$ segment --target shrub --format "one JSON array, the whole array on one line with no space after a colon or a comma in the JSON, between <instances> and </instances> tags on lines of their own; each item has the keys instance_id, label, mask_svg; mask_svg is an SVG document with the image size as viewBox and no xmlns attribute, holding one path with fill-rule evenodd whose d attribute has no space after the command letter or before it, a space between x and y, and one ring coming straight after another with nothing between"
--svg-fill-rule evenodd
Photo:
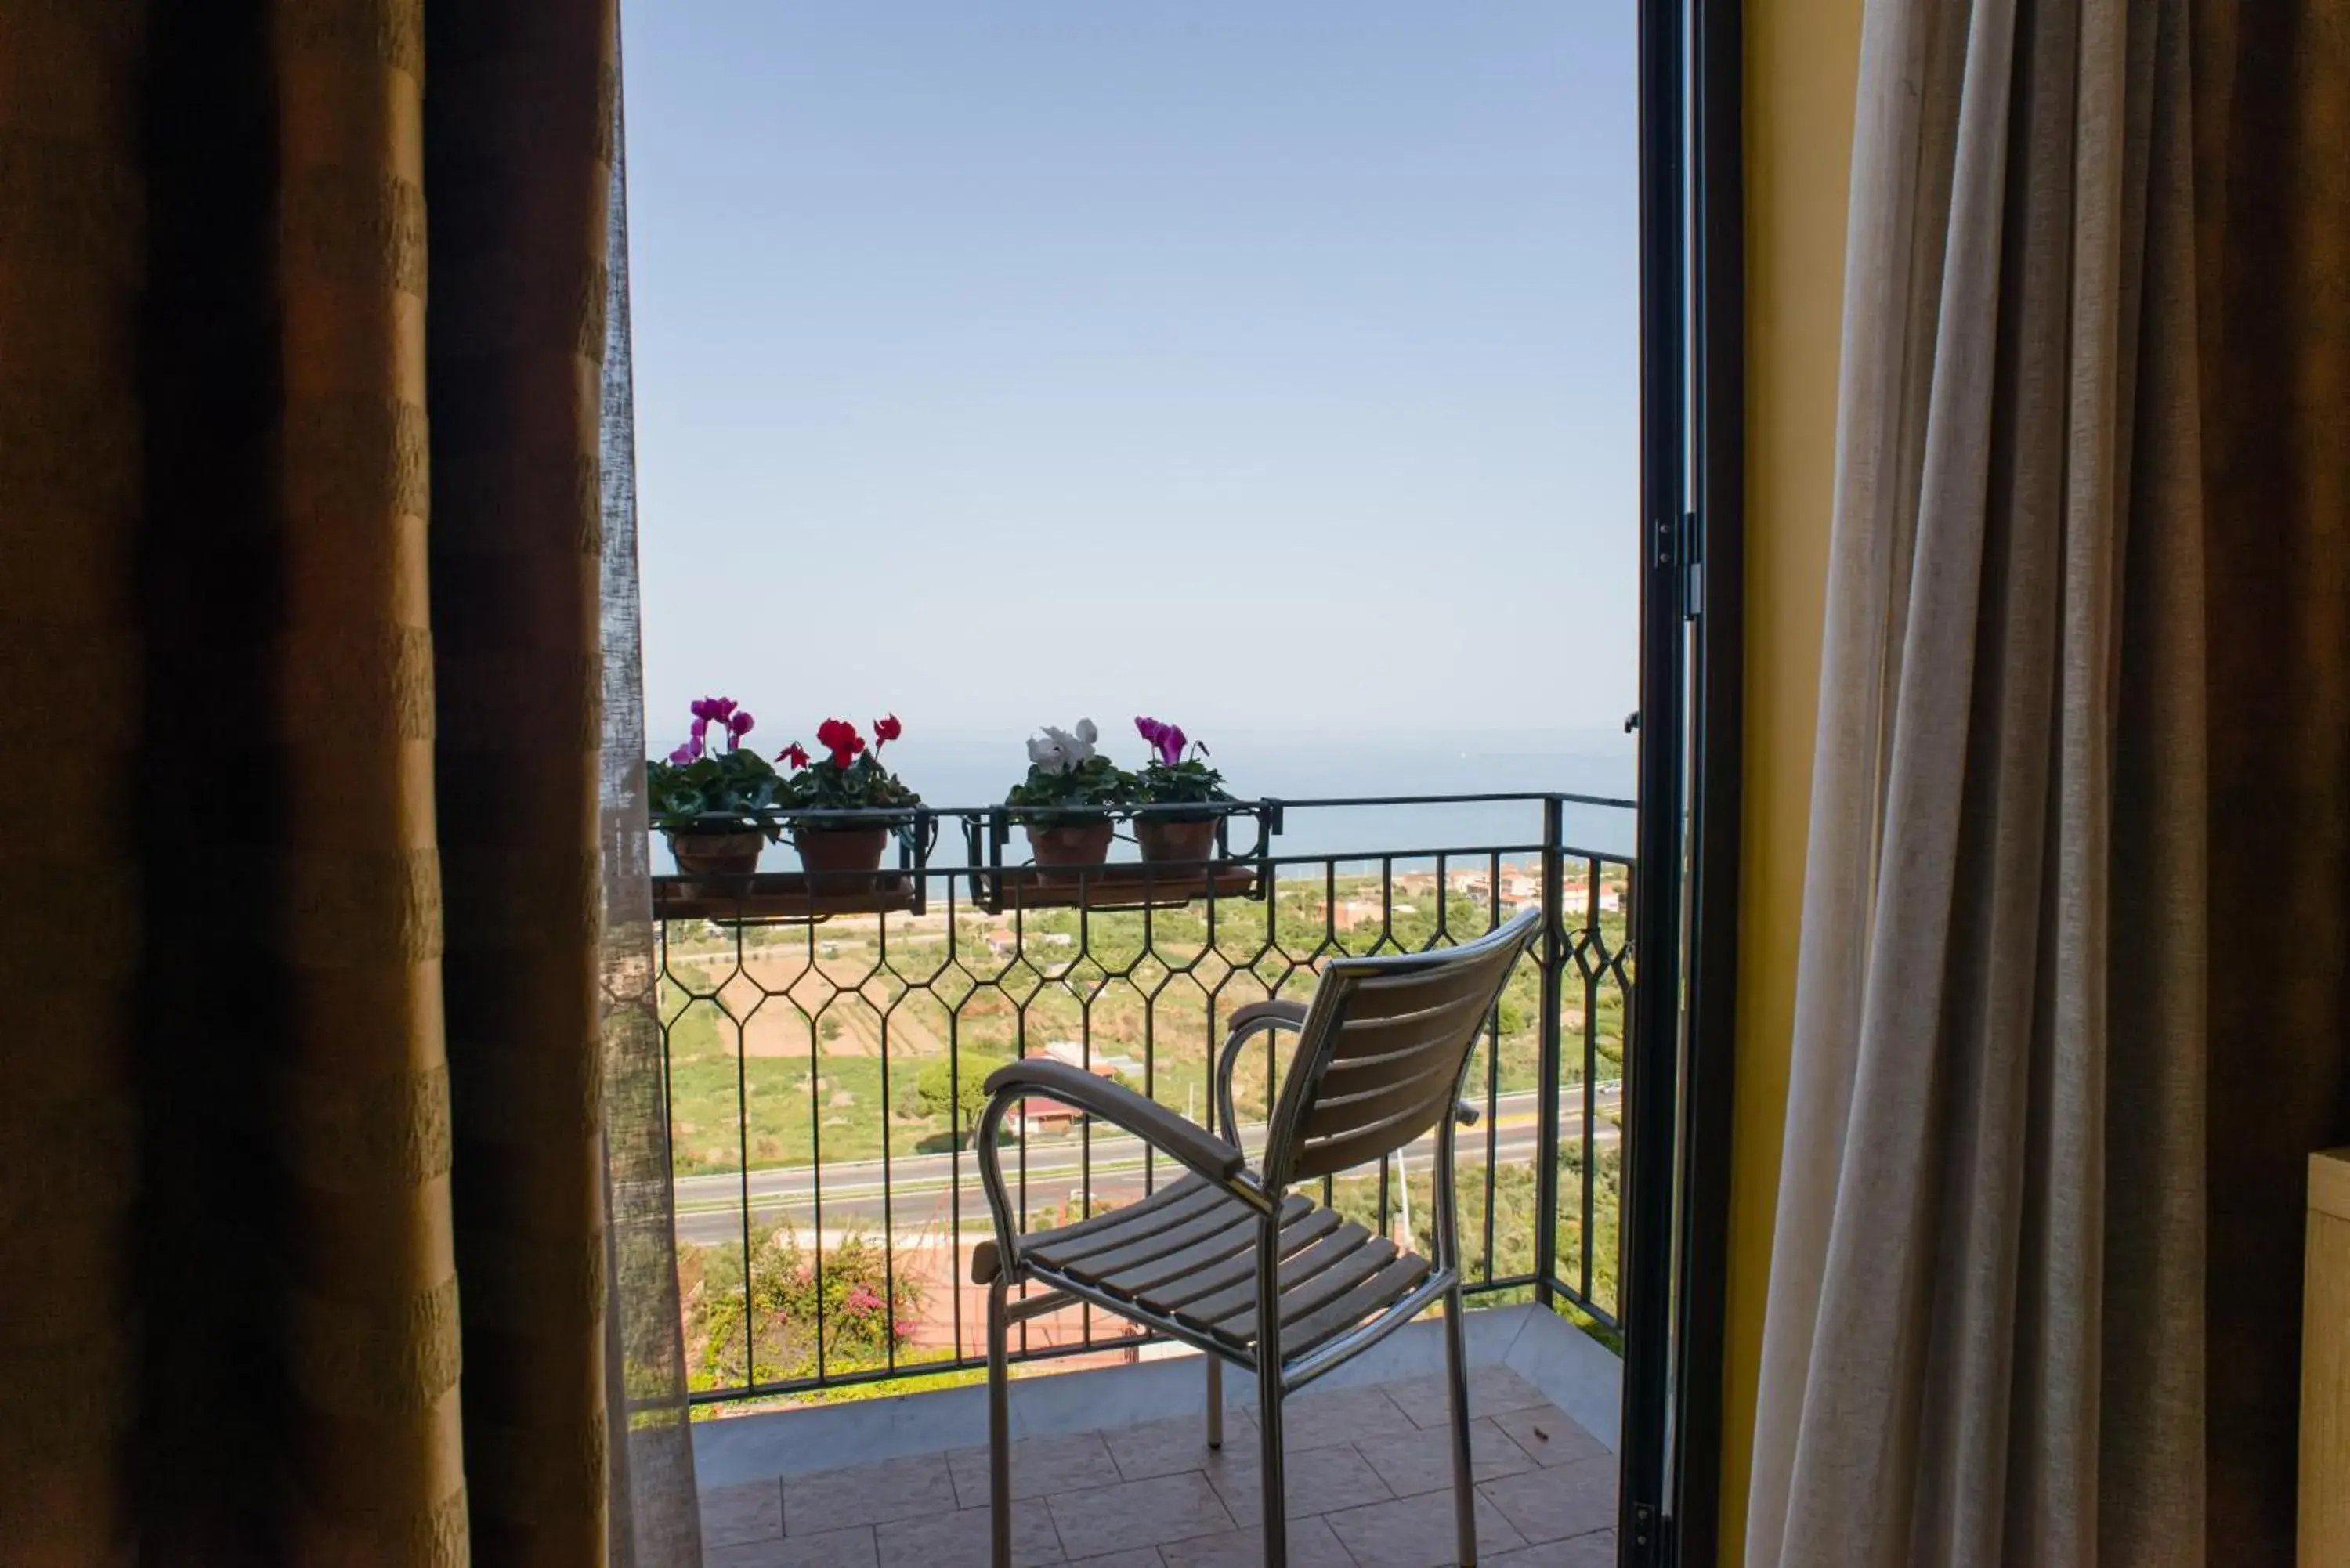
<instances>
[{"instance_id":1,"label":"shrub","mask_svg":"<svg viewBox=\"0 0 2350 1568\"><path fill-rule=\"evenodd\" d=\"M680 1248L680 1280L688 1282L684 1324L690 1381L694 1388L733 1387L816 1376L820 1306L824 1371L833 1373L879 1366L910 1339L922 1300L919 1282L898 1280L892 1303L885 1250L877 1241L854 1231L825 1253L820 1265L787 1225L755 1243L746 1292L741 1245Z\"/></svg>"}]
</instances>

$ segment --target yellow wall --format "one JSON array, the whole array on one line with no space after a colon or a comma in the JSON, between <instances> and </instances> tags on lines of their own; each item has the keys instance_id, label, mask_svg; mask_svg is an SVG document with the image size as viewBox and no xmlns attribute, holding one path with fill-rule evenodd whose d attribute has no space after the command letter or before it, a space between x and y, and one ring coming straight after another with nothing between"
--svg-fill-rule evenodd
<instances>
[{"instance_id":1,"label":"yellow wall","mask_svg":"<svg viewBox=\"0 0 2350 1568\"><path fill-rule=\"evenodd\" d=\"M1740 972L1725 1409L1722 1563L1741 1561L1759 1353L1784 1106L1830 519L1843 256L1862 0L1744 0L1747 371L1746 647Z\"/></svg>"}]
</instances>

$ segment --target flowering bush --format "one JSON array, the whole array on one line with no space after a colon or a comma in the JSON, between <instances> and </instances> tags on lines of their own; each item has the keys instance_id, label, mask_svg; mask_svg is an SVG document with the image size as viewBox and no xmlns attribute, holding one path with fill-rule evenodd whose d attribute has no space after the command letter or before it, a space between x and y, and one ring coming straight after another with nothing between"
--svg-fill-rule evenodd
<instances>
[{"instance_id":1,"label":"flowering bush","mask_svg":"<svg viewBox=\"0 0 2350 1568\"><path fill-rule=\"evenodd\" d=\"M773 812L783 803L784 782L764 757L740 743L754 726L754 716L730 698L707 696L690 704L692 718L688 740L664 757L647 762L649 817L654 827L674 833L723 833L756 830L775 840L780 832Z\"/></svg>"},{"instance_id":2,"label":"flowering bush","mask_svg":"<svg viewBox=\"0 0 2350 1568\"><path fill-rule=\"evenodd\" d=\"M851 722L838 718L827 719L817 729L816 739L823 754L814 758L797 741L785 748L776 760L794 770L783 786L785 805L812 809L875 809L919 805L920 796L882 764L879 758L883 746L902 735L902 724L893 714L874 722L871 746Z\"/></svg>"},{"instance_id":3,"label":"flowering bush","mask_svg":"<svg viewBox=\"0 0 2350 1568\"><path fill-rule=\"evenodd\" d=\"M916 1332L924 1294L920 1280L900 1276L894 1282L896 1318L889 1314L891 1288L887 1251L871 1238L855 1231L824 1249L821 1265L788 1224L755 1241L746 1291L741 1244L678 1248L690 1381L697 1388L741 1386L752 1373L751 1342L755 1341L757 1377L762 1381L814 1375L820 1314L827 1371L861 1370L884 1365L893 1349L904 1350Z\"/></svg>"},{"instance_id":4,"label":"flowering bush","mask_svg":"<svg viewBox=\"0 0 2350 1568\"><path fill-rule=\"evenodd\" d=\"M1139 773L1138 798L1143 803L1160 805L1210 805L1231 800L1219 772L1202 760L1208 753L1204 745L1191 742L1180 727L1146 717L1136 718L1137 730L1151 746L1155 756ZM1165 813L1161 819L1185 820L1185 814Z\"/></svg>"},{"instance_id":5,"label":"flowering bush","mask_svg":"<svg viewBox=\"0 0 2350 1568\"><path fill-rule=\"evenodd\" d=\"M1139 781L1097 752L1098 729L1090 719L1081 719L1071 732L1046 725L1042 735L1027 741L1031 766L1024 779L1007 793L1006 805L1014 808L1011 820L1025 825L1048 827L1072 822L1098 820L1103 811L1134 803Z\"/></svg>"}]
</instances>

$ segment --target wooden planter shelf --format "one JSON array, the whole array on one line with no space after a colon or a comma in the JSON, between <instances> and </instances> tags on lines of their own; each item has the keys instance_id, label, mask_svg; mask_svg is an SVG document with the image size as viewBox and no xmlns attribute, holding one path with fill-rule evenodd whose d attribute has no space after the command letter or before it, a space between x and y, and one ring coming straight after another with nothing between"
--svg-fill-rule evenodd
<instances>
[{"instance_id":1,"label":"wooden planter shelf","mask_svg":"<svg viewBox=\"0 0 2350 1568\"><path fill-rule=\"evenodd\" d=\"M983 874L977 879L980 906L992 914L1010 909L1084 908L1106 910L1178 907L1212 896L1221 899L1256 898L1261 889L1257 866L1249 862L1209 867L1164 867L1140 864L1119 864L1077 871L1061 868L1015 867Z\"/></svg>"},{"instance_id":2,"label":"wooden planter shelf","mask_svg":"<svg viewBox=\"0 0 2350 1568\"><path fill-rule=\"evenodd\" d=\"M651 878L653 914L657 919L701 919L721 922L776 922L820 920L835 915L918 912L920 901L917 878L902 872L883 871L871 877L869 886L843 888L840 883L866 880L863 877L824 877L813 889L805 872L756 873L746 878L671 876Z\"/></svg>"}]
</instances>

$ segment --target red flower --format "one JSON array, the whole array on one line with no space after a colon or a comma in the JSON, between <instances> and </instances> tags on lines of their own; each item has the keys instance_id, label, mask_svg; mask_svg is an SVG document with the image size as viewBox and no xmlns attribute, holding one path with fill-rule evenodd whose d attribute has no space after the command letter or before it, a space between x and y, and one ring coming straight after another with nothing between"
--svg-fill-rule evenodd
<instances>
[{"instance_id":1,"label":"red flower","mask_svg":"<svg viewBox=\"0 0 2350 1568\"><path fill-rule=\"evenodd\" d=\"M877 751L880 745L899 739L902 732L902 725L896 716L892 714L874 722L875 742Z\"/></svg>"},{"instance_id":2,"label":"red flower","mask_svg":"<svg viewBox=\"0 0 2350 1568\"><path fill-rule=\"evenodd\" d=\"M866 742L852 725L842 719L827 719L818 729L817 740L829 752L831 763L837 768L847 768L866 747Z\"/></svg>"},{"instance_id":3,"label":"red flower","mask_svg":"<svg viewBox=\"0 0 2350 1568\"><path fill-rule=\"evenodd\" d=\"M778 754L777 761L787 763L794 771L804 769L808 765L810 759L809 754L801 743L795 741Z\"/></svg>"}]
</instances>

